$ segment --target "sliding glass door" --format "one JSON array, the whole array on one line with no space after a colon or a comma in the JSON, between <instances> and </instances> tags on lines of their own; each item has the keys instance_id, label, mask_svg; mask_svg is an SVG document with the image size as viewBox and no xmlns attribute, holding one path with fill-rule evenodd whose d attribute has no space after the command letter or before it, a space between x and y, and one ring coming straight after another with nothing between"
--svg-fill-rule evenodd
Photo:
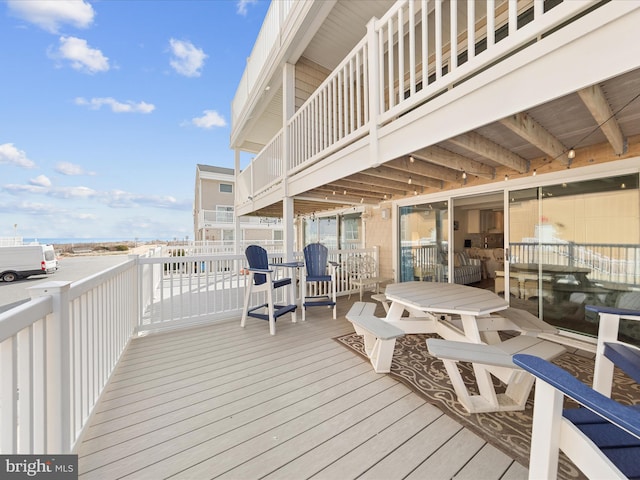
<instances>
[{"instance_id":1,"label":"sliding glass door","mask_svg":"<svg viewBox=\"0 0 640 480\"><path fill-rule=\"evenodd\" d=\"M508 292L512 306L528 310L562 329L595 336L598 326L598 317L584 309L588 305L602 305L640 309L640 199L637 173L621 176L557 184L509 192L509 212L508 279L495 280L504 283L504 292ZM638 341L640 334L638 327L630 324L620 329L627 341Z\"/></svg>"},{"instance_id":2,"label":"sliding glass door","mask_svg":"<svg viewBox=\"0 0 640 480\"><path fill-rule=\"evenodd\" d=\"M413 280L447 282L447 256L449 240L449 223L448 202L432 202L423 204L408 206L400 208L400 280L404 282Z\"/></svg>"}]
</instances>

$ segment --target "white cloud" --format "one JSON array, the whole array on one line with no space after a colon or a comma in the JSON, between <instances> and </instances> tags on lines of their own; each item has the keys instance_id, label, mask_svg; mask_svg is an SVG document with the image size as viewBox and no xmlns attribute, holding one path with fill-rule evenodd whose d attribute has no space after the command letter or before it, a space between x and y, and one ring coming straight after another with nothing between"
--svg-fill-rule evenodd
<instances>
[{"instance_id":1,"label":"white cloud","mask_svg":"<svg viewBox=\"0 0 640 480\"><path fill-rule=\"evenodd\" d=\"M95 172L86 171L83 167L67 162L60 162L55 166L55 171L61 174L70 176L85 175L96 175Z\"/></svg>"},{"instance_id":2,"label":"white cloud","mask_svg":"<svg viewBox=\"0 0 640 480\"><path fill-rule=\"evenodd\" d=\"M60 212L60 208L48 203L42 203L22 201L18 203L8 203L0 206L0 212L17 213L24 213L30 215L49 215Z\"/></svg>"},{"instance_id":3,"label":"white cloud","mask_svg":"<svg viewBox=\"0 0 640 480\"><path fill-rule=\"evenodd\" d=\"M19 166L25 168L35 168L36 164L32 160L28 159L25 152L17 149L12 143L6 143L4 144L0 144L0 164L9 164Z\"/></svg>"},{"instance_id":4,"label":"white cloud","mask_svg":"<svg viewBox=\"0 0 640 480\"><path fill-rule=\"evenodd\" d=\"M25 194L38 194L57 199L72 200L86 200L93 199L112 208L130 208L147 207L185 211L192 211L192 200L178 200L172 196L137 194L121 190L105 191L97 191L88 187L81 186L69 187L54 187L46 176L42 175L31 180L29 185L9 184L2 186L2 190L17 196Z\"/></svg>"},{"instance_id":5,"label":"white cloud","mask_svg":"<svg viewBox=\"0 0 640 480\"><path fill-rule=\"evenodd\" d=\"M49 191L49 195L53 197L66 199L73 198L84 198L97 197L100 193L88 187L79 186L77 187L60 187L54 188Z\"/></svg>"},{"instance_id":6,"label":"white cloud","mask_svg":"<svg viewBox=\"0 0 640 480\"><path fill-rule=\"evenodd\" d=\"M52 187L49 183L49 185L34 183L32 180L30 185L8 184L3 186L4 190L12 194L16 195L24 193L41 194L56 198L69 199L84 199L99 196L99 192L87 187L80 186L76 187Z\"/></svg>"},{"instance_id":7,"label":"white cloud","mask_svg":"<svg viewBox=\"0 0 640 480\"><path fill-rule=\"evenodd\" d=\"M114 190L103 195L106 202L111 208L130 208L144 206L158 208L182 210L191 210L192 206L191 201L179 201L171 196L148 195L136 194L119 190Z\"/></svg>"},{"instance_id":8,"label":"white cloud","mask_svg":"<svg viewBox=\"0 0 640 480\"><path fill-rule=\"evenodd\" d=\"M207 57L203 50L196 47L190 42L177 40L172 38L170 41L171 52L173 56L170 61L170 64L177 73L189 77L199 77L202 69L204 65L204 61Z\"/></svg>"},{"instance_id":9,"label":"white cloud","mask_svg":"<svg viewBox=\"0 0 640 480\"><path fill-rule=\"evenodd\" d=\"M52 33L57 33L61 25L68 24L78 28L88 28L93 22L95 13L90 3L83 0L32 0L28 1L22 0L8 0L8 5L9 9L14 15L38 26Z\"/></svg>"},{"instance_id":10,"label":"white cloud","mask_svg":"<svg viewBox=\"0 0 640 480\"><path fill-rule=\"evenodd\" d=\"M257 4L257 0L238 0L237 5L237 13L243 16L246 16L248 12L248 5L253 5Z\"/></svg>"},{"instance_id":11,"label":"white cloud","mask_svg":"<svg viewBox=\"0 0 640 480\"><path fill-rule=\"evenodd\" d=\"M225 127L227 124L225 120L219 113L214 110L205 110L202 116L194 118L191 121L192 124L200 128L209 129L216 127Z\"/></svg>"},{"instance_id":12,"label":"white cloud","mask_svg":"<svg viewBox=\"0 0 640 480\"><path fill-rule=\"evenodd\" d=\"M11 184L3 185L3 189L13 194L27 193L40 194L46 194L49 190L48 188L40 185L29 185Z\"/></svg>"},{"instance_id":13,"label":"white cloud","mask_svg":"<svg viewBox=\"0 0 640 480\"><path fill-rule=\"evenodd\" d=\"M81 72L91 74L108 71L110 69L108 57L104 56L101 51L90 47L86 40L75 37L63 37L59 39L60 44L58 50L50 53L50 57L57 60L69 61L72 68Z\"/></svg>"},{"instance_id":14,"label":"white cloud","mask_svg":"<svg viewBox=\"0 0 640 480\"><path fill-rule=\"evenodd\" d=\"M97 215L89 213L81 213L73 212L69 214L70 217L75 218L81 220L94 220L98 218Z\"/></svg>"},{"instance_id":15,"label":"white cloud","mask_svg":"<svg viewBox=\"0 0 640 480\"><path fill-rule=\"evenodd\" d=\"M112 112L117 113L140 113L147 114L153 112L155 109L155 105L144 102L140 102L136 103L132 101L122 102L118 101L111 97L95 98L88 100L81 97L75 98L75 104L83 106L87 106L92 109L97 110L103 106L107 106L111 108Z\"/></svg>"},{"instance_id":16,"label":"white cloud","mask_svg":"<svg viewBox=\"0 0 640 480\"><path fill-rule=\"evenodd\" d=\"M49 187L52 185L51 181L47 176L43 175L39 175L29 181L31 185L33 185L43 187Z\"/></svg>"}]
</instances>

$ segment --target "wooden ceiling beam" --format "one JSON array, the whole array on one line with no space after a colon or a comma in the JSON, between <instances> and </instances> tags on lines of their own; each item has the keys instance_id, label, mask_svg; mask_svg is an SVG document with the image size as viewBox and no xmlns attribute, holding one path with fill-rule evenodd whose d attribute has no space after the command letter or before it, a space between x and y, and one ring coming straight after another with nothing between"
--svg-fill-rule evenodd
<instances>
[{"instance_id":1,"label":"wooden ceiling beam","mask_svg":"<svg viewBox=\"0 0 640 480\"><path fill-rule=\"evenodd\" d=\"M373 200L368 198L351 196L352 195L340 195L338 199L334 199L333 196L316 190L311 190L296 198L296 200L300 199L303 200L308 200L321 203L336 204L339 208L345 206L358 205L363 203L366 204L377 204L383 199L377 199Z\"/></svg>"},{"instance_id":2,"label":"wooden ceiling beam","mask_svg":"<svg viewBox=\"0 0 640 480\"><path fill-rule=\"evenodd\" d=\"M500 120L500 123L525 140L530 143L550 157L553 160L558 160L565 165L569 165L570 161L566 154L568 149L554 136L549 133L545 128L525 113L519 113Z\"/></svg>"},{"instance_id":3,"label":"wooden ceiling beam","mask_svg":"<svg viewBox=\"0 0 640 480\"><path fill-rule=\"evenodd\" d=\"M512 169L520 173L526 173L529 169L529 162L513 152L486 138L475 132L470 132L447 140L455 145L461 147L474 153Z\"/></svg>"},{"instance_id":4,"label":"wooden ceiling beam","mask_svg":"<svg viewBox=\"0 0 640 480\"><path fill-rule=\"evenodd\" d=\"M495 169L488 165L475 161L463 156L437 146L431 146L414 152L414 156L417 155L432 163L445 167L488 179L495 179Z\"/></svg>"},{"instance_id":5,"label":"wooden ceiling beam","mask_svg":"<svg viewBox=\"0 0 640 480\"><path fill-rule=\"evenodd\" d=\"M396 194L403 195L408 193L408 190L404 184L402 189L393 188L387 185L381 186L375 185L371 183L361 182L355 182L350 180L350 176L345 179L333 182L327 185L330 188L334 188L337 193L342 191L345 189L349 190L350 189L363 190L383 194Z\"/></svg>"},{"instance_id":6,"label":"wooden ceiling beam","mask_svg":"<svg viewBox=\"0 0 640 480\"><path fill-rule=\"evenodd\" d=\"M391 192L396 192L399 194L405 194L409 193L409 186L406 181L396 181L378 176L367 175L368 169L360 173L351 175L345 179L384 188L387 189Z\"/></svg>"},{"instance_id":7,"label":"wooden ceiling beam","mask_svg":"<svg viewBox=\"0 0 640 480\"><path fill-rule=\"evenodd\" d=\"M415 190L415 186L443 189L443 181L437 180L421 176L417 174L412 174L412 172L404 172L384 166L379 166L381 167L372 168L362 172L363 174L395 181L407 184L407 190ZM408 183L410 179L412 183Z\"/></svg>"},{"instance_id":8,"label":"wooden ceiling beam","mask_svg":"<svg viewBox=\"0 0 640 480\"><path fill-rule=\"evenodd\" d=\"M588 109L611 145L615 154L620 155L624 153L626 144L624 136L609 104L606 99L602 90L599 85L593 85L580 90L578 93L583 102Z\"/></svg>"},{"instance_id":9,"label":"wooden ceiling beam","mask_svg":"<svg viewBox=\"0 0 640 480\"><path fill-rule=\"evenodd\" d=\"M319 192L325 195L329 198L331 198L335 201L339 201L339 199L346 196L351 197L362 197L375 199L379 200L383 200L383 194L369 191L361 189L341 189L337 191L334 189L327 186L322 186L316 188L311 191L315 192ZM347 192L346 194L343 192Z\"/></svg>"},{"instance_id":10,"label":"wooden ceiling beam","mask_svg":"<svg viewBox=\"0 0 640 480\"><path fill-rule=\"evenodd\" d=\"M439 180L450 182L461 181L461 173L455 170L431 163L426 159L416 154L404 158L393 160L384 164L387 167L411 173L415 173L419 175ZM413 157L414 161L410 161Z\"/></svg>"}]
</instances>

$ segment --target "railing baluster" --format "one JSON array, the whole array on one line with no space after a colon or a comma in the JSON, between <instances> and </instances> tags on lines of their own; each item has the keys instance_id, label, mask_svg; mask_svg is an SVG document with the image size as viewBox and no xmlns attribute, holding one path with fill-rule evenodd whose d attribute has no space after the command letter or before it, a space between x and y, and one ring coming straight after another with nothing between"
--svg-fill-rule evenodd
<instances>
[{"instance_id":1,"label":"railing baluster","mask_svg":"<svg viewBox=\"0 0 640 480\"><path fill-rule=\"evenodd\" d=\"M458 43L457 40L457 10L458 2L450 2L450 51L449 72L450 72L457 68Z\"/></svg>"},{"instance_id":2,"label":"railing baluster","mask_svg":"<svg viewBox=\"0 0 640 480\"><path fill-rule=\"evenodd\" d=\"M429 34L428 19L428 0L422 0L421 5L421 29L422 37L421 35L422 53L421 57L422 71L422 90L426 89L428 85L429 69L428 67L429 49L428 32ZM472 2L476 0L468 0Z\"/></svg>"},{"instance_id":3,"label":"railing baluster","mask_svg":"<svg viewBox=\"0 0 640 480\"><path fill-rule=\"evenodd\" d=\"M398 104L404 100L405 82L404 53L405 52L404 45L404 15L403 17L404 8L400 8L398 11L397 43L398 47L398 84L399 82L398 91Z\"/></svg>"},{"instance_id":4,"label":"railing baluster","mask_svg":"<svg viewBox=\"0 0 640 480\"><path fill-rule=\"evenodd\" d=\"M467 61L472 60L475 56L475 35L476 31L475 24L475 0L467 0Z\"/></svg>"},{"instance_id":5,"label":"railing baluster","mask_svg":"<svg viewBox=\"0 0 640 480\"><path fill-rule=\"evenodd\" d=\"M436 57L435 66L435 77L437 82L442 76L443 61L442 42L442 0L435 0L435 18L434 22L435 26L435 53Z\"/></svg>"},{"instance_id":6,"label":"railing baluster","mask_svg":"<svg viewBox=\"0 0 640 480\"><path fill-rule=\"evenodd\" d=\"M409 64L410 62L409 68L410 96L413 96L416 92L416 39L415 8L414 1L410 1L408 6L409 10Z\"/></svg>"},{"instance_id":7,"label":"railing baluster","mask_svg":"<svg viewBox=\"0 0 640 480\"><path fill-rule=\"evenodd\" d=\"M390 17L387 23L387 27L388 63L387 67L388 75L388 88L389 92L388 95L389 103L388 107L389 109L395 106L395 86L394 63L394 47L393 24L393 17Z\"/></svg>"}]
</instances>

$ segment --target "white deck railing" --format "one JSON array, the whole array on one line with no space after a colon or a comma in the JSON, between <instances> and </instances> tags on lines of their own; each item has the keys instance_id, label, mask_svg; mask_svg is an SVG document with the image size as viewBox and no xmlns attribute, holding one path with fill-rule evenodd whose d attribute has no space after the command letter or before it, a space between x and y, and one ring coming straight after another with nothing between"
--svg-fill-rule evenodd
<instances>
[{"instance_id":1,"label":"white deck railing","mask_svg":"<svg viewBox=\"0 0 640 480\"><path fill-rule=\"evenodd\" d=\"M543 0L479 0L443 2L439 0L400 0L380 19L369 22L368 33L287 122L289 145L274 150L271 142L252 160L253 182L250 168L241 173L237 180L248 194L238 196L239 205L243 205L249 197L256 198L283 178L307 167L366 135L376 135L379 127L394 121L407 112L430 101L446 91L454 88L484 69L491 68L520 49L526 49L555 28L563 28L563 23L597 4L596 0L579 0L565 1L544 12ZM283 172L284 150L290 151L290 163ZM277 172L281 176L275 179L272 174ZM276 137L280 143L281 132ZM267 171L267 175L255 175Z\"/></svg>"},{"instance_id":2,"label":"white deck railing","mask_svg":"<svg viewBox=\"0 0 640 480\"><path fill-rule=\"evenodd\" d=\"M293 171L311 159L316 158L319 154L337 150L342 146L368 133L369 116L368 45L364 38L321 85L288 122L291 158L289 169Z\"/></svg>"},{"instance_id":3,"label":"white deck railing","mask_svg":"<svg viewBox=\"0 0 640 480\"><path fill-rule=\"evenodd\" d=\"M29 289L33 300L0 314L0 350L2 374L0 389L0 453L69 453L81 433L100 395L138 323L138 269L135 259L78 282L49 282Z\"/></svg>"},{"instance_id":4,"label":"white deck railing","mask_svg":"<svg viewBox=\"0 0 640 480\"><path fill-rule=\"evenodd\" d=\"M2 371L0 383L0 454L60 454L72 452L85 427L102 392L131 338L155 330L187 326L241 315L248 276L245 272L246 262L244 255L149 256L134 256L117 266L77 282L47 282L31 289L32 300L0 314L0 360ZM330 258L346 266L349 257L367 253L377 259L377 249L330 251ZM346 268L339 271L338 292L345 294L352 290ZM272 261L282 261L281 254L269 254ZM264 303L257 293L251 304Z\"/></svg>"}]
</instances>

